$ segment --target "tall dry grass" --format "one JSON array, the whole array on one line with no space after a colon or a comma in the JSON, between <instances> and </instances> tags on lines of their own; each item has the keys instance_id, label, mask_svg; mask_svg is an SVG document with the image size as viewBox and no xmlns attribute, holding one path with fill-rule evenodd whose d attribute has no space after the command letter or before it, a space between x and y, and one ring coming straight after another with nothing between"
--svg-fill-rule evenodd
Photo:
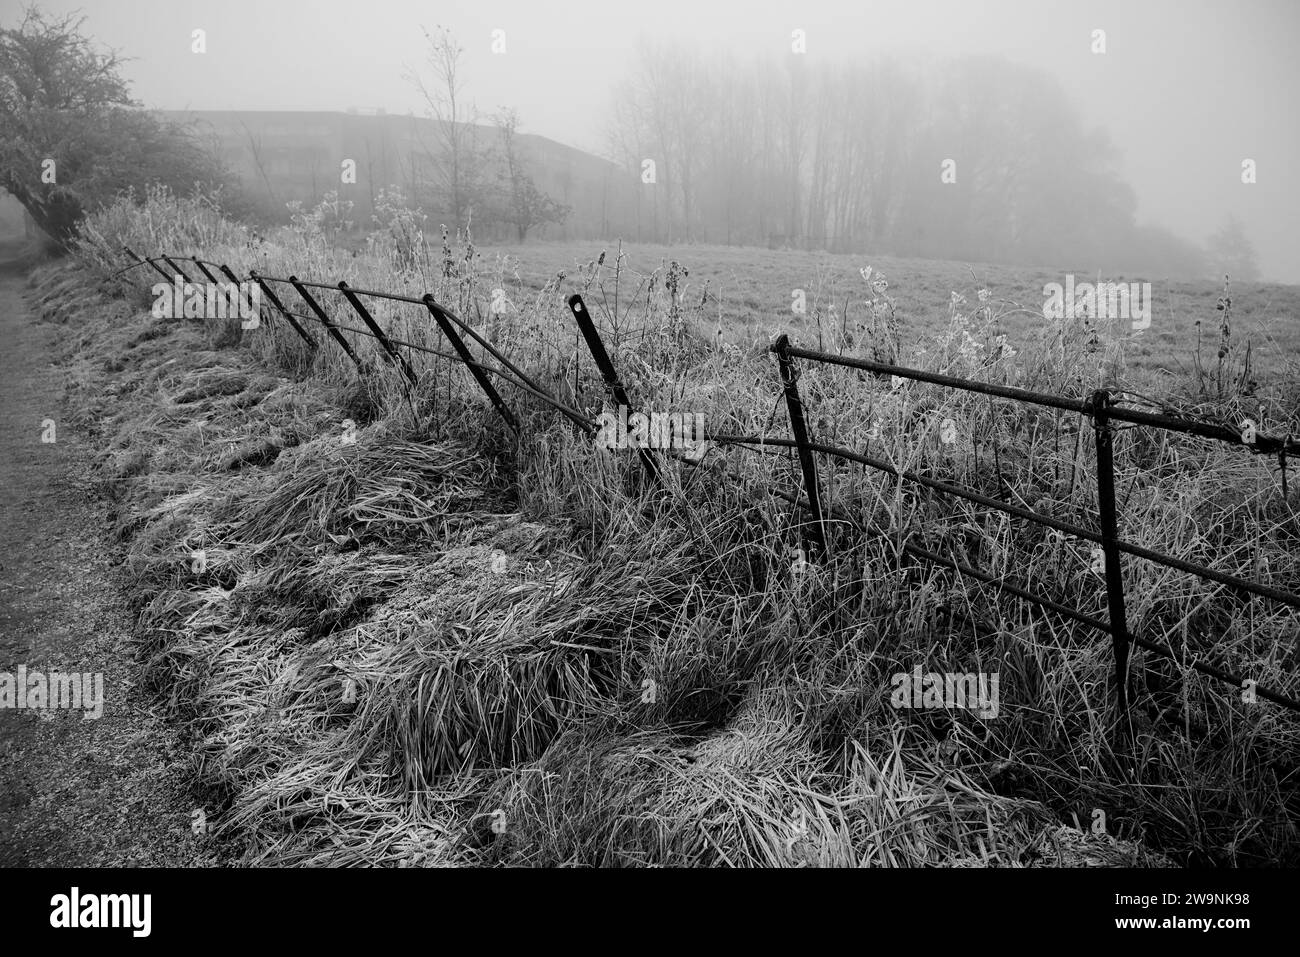
<instances>
[{"instance_id":1,"label":"tall dry grass","mask_svg":"<svg viewBox=\"0 0 1300 957\"><path fill-rule=\"evenodd\" d=\"M907 541L956 558L1103 618L1106 602L1089 546L861 468L821 460L825 499L837 510L829 558L810 566L793 557L800 540L788 504L768 491L797 489L800 473L788 451L713 448L698 468L668 460L662 489L649 487L634 457L602 452L544 403L505 385L524 427L515 442L461 367L416 353L414 389L355 336L370 373L362 377L328 341L312 354L277 320L251 333L203 324L154 322L140 312L152 278L121 269L117 248L199 255L235 269L435 297L468 320L559 400L595 414L606 400L563 303L575 287L602 319L621 379L643 407L703 412L713 433L787 433L780 386L763 341L725 347L709 332L707 302L682 302L676 262L638 275L620 253L601 255L531 292L504 261L444 236L412 248L410 217L358 256L331 246L320 215L263 239L221 219L210 203L156 193L92 217L78 261L137 309L76 316L74 395L105 440L104 476L127 548L145 681L193 731L195 777L212 816L249 862L308 863L615 865L1019 865L1065 863L1295 864L1297 716L1198 675L1187 662L1214 659L1296 697L1296 615L1135 559L1124 563L1130 627L1178 652L1177 663L1136 651L1132 715L1115 714L1105 637L904 554ZM1087 422L981 397L803 363L799 379L815 438L1085 525L1096 520L1093 438ZM1264 461L1212 442L1125 429L1115 441L1124 537L1149 548L1298 591L1295 490L1286 502ZM867 324L809 327L810 345L1073 396L1105 386L1131 398L1154 387L1127 376L1123 342L1080 323L1045 328L1039 342L1007 342L995 293L952 297L948 327L923 343L899 342L887 284L862 276ZM961 710L895 710L888 700L893 675L921 670L1000 675L1000 716L987 722ZM374 301L370 311L398 339L446 349L419 308ZM1163 398L1231 419L1242 396L1192 387ZM44 277L55 307L75 284L65 269ZM348 306L326 292L320 302L337 318ZM1106 834L1084 831L1104 811Z\"/></svg>"}]
</instances>

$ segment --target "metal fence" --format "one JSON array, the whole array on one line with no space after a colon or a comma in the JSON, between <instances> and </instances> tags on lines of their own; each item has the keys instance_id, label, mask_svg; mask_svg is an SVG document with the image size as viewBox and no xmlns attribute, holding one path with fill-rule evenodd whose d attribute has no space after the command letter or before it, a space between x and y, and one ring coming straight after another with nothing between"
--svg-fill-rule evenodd
<instances>
[{"instance_id":1,"label":"metal fence","mask_svg":"<svg viewBox=\"0 0 1300 957\"><path fill-rule=\"evenodd\" d=\"M810 516L799 522L813 556L825 556L830 547L817 464L818 455L867 466L898 479L1094 543L1100 547L1108 616L1104 621L1000 577L906 541L901 549L912 558L945 567L1110 636L1114 660L1114 682L1121 715L1129 706L1129 652L1134 645L1175 662L1180 658L1171 648L1132 633L1127 623L1122 556L1129 556L1199 577L1229 589L1300 609L1299 595L1148 549L1119 537L1113 444L1115 421L1244 446L1241 433L1224 425L1173 414L1120 407L1108 390L1098 389L1085 398L1054 395L796 347L783 334L773 346L793 437L706 433L705 438L720 445L792 448L797 455L803 485L795 494L769 489ZM1095 431L1098 520L1095 529L1043 514L847 449L817 442L809 435L796 360L846 367L881 377L895 377L1087 416ZM518 436L519 422L492 382L497 377L552 407L588 435L597 431L589 417L554 398L469 325L426 294L420 298L283 277L263 276L251 270L248 279L257 283L272 308L314 352L320 345L308 328L318 324L364 375L369 368L342 333L347 332L375 339L385 361L400 370L407 382L415 385L417 376L399 347L463 363L510 430ZM453 349L451 353L394 338L379 325L364 304L370 298L418 305L427 311ZM632 413L632 404L584 301L576 294L568 298L569 306L612 400ZM193 281L179 264L190 263L210 282L240 281L229 267L191 257L161 256L143 258L125 248L133 262L127 269L150 264L169 283ZM1290 435L1279 437L1257 432L1246 446L1253 453L1278 457L1285 498L1287 457L1300 455L1300 444ZM365 327L346 324L327 313L311 290L339 292ZM1196 658L1189 665L1203 674L1242 688L1244 677ZM1258 685L1254 689L1258 696L1300 713L1300 701ZM660 481L659 454L643 447L637 449L649 480ZM275 290L290 287L311 314L291 311ZM475 341L498 365L476 359L460 333Z\"/></svg>"},{"instance_id":2,"label":"metal fence","mask_svg":"<svg viewBox=\"0 0 1300 957\"><path fill-rule=\"evenodd\" d=\"M1259 596L1300 610L1300 596L1145 548L1120 538L1116 504L1112 422L1120 421L1242 445L1241 434L1226 427L1171 415L1116 407L1109 390L1098 389L1084 400L969 380L857 358L797 348L783 335L771 349L777 356L791 424L806 489L813 548L826 549L825 520L818 493L819 481L814 452L861 464L903 480L1100 545L1109 619L1098 619L989 574L907 543L904 549L918 559L950 566L963 575L991 584L1015 596L1058 613L1111 636L1115 665L1115 682L1119 707L1125 711L1128 703L1128 661L1132 644L1176 661L1177 657L1170 648L1132 634L1127 626L1121 555L1128 555L1209 580L1239 592ZM879 376L892 376L1089 416L1095 431L1098 526L1095 530L1026 509L952 484L896 468L889 463L850 450L814 443L808 439L803 406L797 385L796 358L857 369ZM1259 454L1277 454L1285 476L1287 456L1300 452L1300 448L1290 435L1280 438L1257 433L1251 449ZM1198 660L1190 663L1199 672L1241 687L1243 677ZM1255 687L1257 695L1300 712L1300 702L1264 687Z\"/></svg>"}]
</instances>

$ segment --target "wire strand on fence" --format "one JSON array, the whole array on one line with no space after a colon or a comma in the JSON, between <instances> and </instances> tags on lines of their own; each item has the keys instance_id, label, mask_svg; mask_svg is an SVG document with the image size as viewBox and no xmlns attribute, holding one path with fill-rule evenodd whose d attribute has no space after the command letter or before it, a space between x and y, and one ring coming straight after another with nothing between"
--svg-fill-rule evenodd
<instances>
[{"instance_id":1,"label":"wire strand on fence","mask_svg":"<svg viewBox=\"0 0 1300 957\"><path fill-rule=\"evenodd\" d=\"M590 434L596 431L595 426L583 415L534 385L519 381L508 371L474 360L466 360L454 353L443 351L389 335L388 340L394 344L422 353L476 367L487 373L498 376L511 385L531 395L565 415L579 427ZM369 338L376 338L366 329L331 320L331 324L337 329ZM285 309L286 315L312 322L320 322L319 318Z\"/></svg>"},{"instance_id":2,"label":"wire strand on fence","mask_svg":"<svg viewBox=\"0 0 1300 957\"><path fill-rule=\"evenodd\" d=\"M865 465L895 477L1017 517L1101 545L1101 533L1070 522L1007 503L956 485L898 468L889 463L848 449L810 441L807 446L813 451ZM1121 552L1207 579L1237 590L1246 592L1300 609L1300 596L1157 552L1118 538L1115 545ZM720 444L739 444L768 445L797 448L796 441L784 437L716 435L705 436Z\"/></svg>"},{"instance_id":3,"label":"wire strand on fence","mask_svg":"<svg viewBox=\"0 0 1300 957\"><path fill-rule=\"evenodd\" d=\"M791 347L788 355L798 358L867 371L880 376L888 375L1060 410L1088 414L1090 400L1055 395L882 363L860 358ZM1279 437L1257 432L1253 443L1242 443L1240 432L1223 425L1190 419L1171 413L1154 413L1112 406L1107 412L1110 419L1223 441L1237 445L1244 444L1250 451L1260 454L1284 451L1290 454L1300 454L1300 445L1289 436Z\"/></svg>"},{"instance_id":4,"label":"wire strand on fence","mask_svg":"<svg viewBox=\"0 0 1300 957\"><path fill-rule=\"evenodd\" d=\"M1008 582L1005 577L976 569L905 540L900 549L911 557L945 567L1112 636L1117 670L1116 681L1121 711L1126 707L1126 666L1128 642L1178 662L1172 649L1128 633L1123 610L1123 589L1117 555L1125 553L1299 609L1300 596L1255 583L1120 540L1111 487L1110 509L1102 502L1100 533L913 472L851 450L812 441L802 426L802 400L798 397L792 360L798 358L862 370L879 376L888 375L1093 417L1100 439L1108 439L1110 421L1121 421L1241 445L1239 434L1229 427L1176 415L1121 408L1097 392L1086 399L1062 396L794 347L784 336L771 350L779 356L794 438L707 433L705 439L721 445L792 447L799 452L808 499L770 487L768 491L812 512L815 526L821 533L823 518L813 452L869 466L885 474L1102 545L1106 557L1108 598L1111 620L1107 622ZM464 321L436 303L428 293L423 298L297 279L249 274L271 296L272 302L309 344L316 344L294 321L294 317L321 323L363 374L365 367L341 332L346 331L379 341L386 358L401 364L414 383L414 373L393 347L399 346L465 364L509 424L513 417L484 377L493 374L558 410L590 435L597 430L585 415L556 400ZM425 306L446 333L456 326L511 372L476 361L461 342L455 355L392 337L380 327L360 302L361 296ZM341 292L370 328L362 329L334 322L307 290ZM141 257L123 247L136 262L114 276L147 263L172 282L156 260L164 260L177 278L190 281L177 262L191 262L214 283L208 265L234 277L228 267L193 257ZM1256 432L1256 442L1247 446L1253 453L1276 452L1284 466L1286 454L1300 454L1300 447L1290 434L1280 438ZM588 343L608 386L622 388L593 324ZM268 283L291 285L316 316L293 313L275 297ZM1243 678L1197 659L1188 666L1211 677L1241 686ZM1256 686L1258 696L1300 712L1300 703L1277 692ZM569 306L580 322L587 311L579 296L572 296ZM1099 451L1099 499L1106 499L1102 472L1110 470ZM657 475L657 467L651 459L649 467Z\"/></svg>"},{"instance_id":5,"label":"wire strand on fence","mask_svg":"<svg viewBox=\"0 0 1300 957\"><path fill-rule=\"evenodd\" d=\"M879 375L887 374L962 390L1090 415L1098 432L1098 495L1101 532L1093 532L1023 509L956 486L923 477L845 449L819 445L798 434L803 415L790 414L795 439L779 441L799 450L807 484L817 483L815 467L810 470L806 457L810 450L865 464L887 473L1039 524L1064 530L1102 544L1110 621L1101 627L1112 636L1116 671L1115 680L1119 712L1127 711L1127 659L1130 640L1125 616L1123 588L1118 557L1122 551L1300 609L1300 596L1238 578L1121 541L1118 537L1113 484L1113 464L1110 454L1110 419L1116 419L1154 425L1167 430L1208 437L1237 444L1239 435L1226 427L1145 413L1124 415L1125 410L1110 407L1109 394L1101 389L1084 401L849 357L794 348L784 336L769 349L783 360L782 377L784 382L792 373L785 367L793 357L866 370ZM1268 699L1291 706L1289 698L1270 691ZM1292 439L1290 435L1273 442L1285 452ZM821 515L815 500L807 503L817 521ZM1228 673L1202 667L1202 672L1219 678ZM775 442L770 437L759 437L763 445ZM1158 649L1154 643L1146 642L1141 646ZM1027 593L1022 596L1043 604Z\"/></svg>"}]
</instances>

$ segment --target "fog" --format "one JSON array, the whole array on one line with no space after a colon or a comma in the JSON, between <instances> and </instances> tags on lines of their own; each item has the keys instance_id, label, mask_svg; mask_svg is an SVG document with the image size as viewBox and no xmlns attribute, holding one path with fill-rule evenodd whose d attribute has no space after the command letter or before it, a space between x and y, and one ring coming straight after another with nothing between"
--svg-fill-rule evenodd
<instances>
[{"instance_id":1,"label":"fog","mask_svg":"<svg viewBox=\"0 0 1300 957\"><path fill-rule=\"evenodd\" d=\"M767 0L601 4L498 2L419 3L412 0L187 3L174 0L47 0L41 8L58 13L82 10L89 34L132 59L123 71L146 106L171 110L341 110L358 107L424 115L428 108L406 73L423 67L428 48L420 27L448 26L465 49L461 69L465 94L485 116L507 105L518 110L521 130L621 161L612 151L611 136L622 90L645 44L675 44L704 63L781 64L791 56L792 30L806 32L805 69L866 67L889 58L931 79L960 58L990 56L1043 72L1058 82L1087 129L1102 128L1116 150L1112 171L1133 190L1137 224L1164 227L1183 240L1200 244L1233 214L1256 249L1263 278L1300 283L1296 225L1300 220L1300 192L1294 175L1300 159L1300 61L1293 48L1300 28L1300 6L1292 1L1026 2L775 3ZM938 181L940 159L957 153L938 138L932 172ZM206 53L191 52L192 30L206 30ZM1242 161L1255 160L1257 182L1242 183ZM506 52L492 52L493 30L505 30ZM1094 30L1105 30L1105 53L1093 53ZM705 105L705 125L722 120ZM966 117L967 129L979 130L979 117ZM6 2L5 23L18 12Z\"/></svg>"}]
</instances>

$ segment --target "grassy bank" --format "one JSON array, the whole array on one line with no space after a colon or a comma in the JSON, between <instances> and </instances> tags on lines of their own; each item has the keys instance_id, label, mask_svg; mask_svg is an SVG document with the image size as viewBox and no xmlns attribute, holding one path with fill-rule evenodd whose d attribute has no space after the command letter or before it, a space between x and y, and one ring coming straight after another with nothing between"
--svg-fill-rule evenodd
<instances>
[{"instance_id":1,"label":"grassy bank","mask_svg":"<svg viewBox=\"0 0 1300 957\"><path fill-rule=\"evenodd\" d=\"M261 242L203 203L155 195L142 207L118 206L92 219L79 255L38 278L46 309L67 323L67 364L84 418L103 438L102 474L132 576L142 676L190 732L198 797L241 861L291 864L814 865L1296 864L1296 716L1198 675L1185 661L1208 655L1296 696L1296 616L1153 565L1126 563L1130 626L1185 656L1179 665L1137 653L1131 750L1117 750L1108 643L1077 626L900 556L907 540L1007 576L1085 612L1104 616L1104 588L1087 545L857 469L823 467L829 497L863 528L836 527L832 560L810 567L796 559L788 505L766 492L799 484L791 456L713 448L698 469L671 463L661 492L646 488L634 457L602 452L539 400L504 388L524 427L515 442L461 367L418 354L413 389L379 361L363 380L332 344L311 353L280 322L246 333L235 323L152 320L144 271L122 274L118 249L198 254L236 269L434 297L466 318L559 400L595 415L603 392L563 304L570 291L585 293L633 399L651 408L702 412L713 432L785 432L784 407L761 321L747 335L717 337L716 302L684 294L690 266L626 262L617 249L540 283L512 261L451 241L412 253L400 228L382 232L358 255L337 249L310 219ZM802 343L1074 396L1101 386L1163 398L1225 422L1266 405L1266 423L1296 423L1296 383L1280 361L1271 380L1246 388L1244 343L1229 339L1216 380L1155 378L1129 359L1127 336L1072 320L1019 336L1014 304L948 288L921 318L878 273L833 277L854 318L817 306L795 330ZM828 367L805 367L800 381L816 436L1088 526L1095 515L1092 438L1087 422ZM1204 440L1124 431L1116 442L1125 536L1140 545L1298 591L1295 492L1284 502L1266 461ZM893 677L921 671L999 675L999 716L891 706ZM400 339L440 347L422 312L390 303L371 311Z\"/></svg>"}]
</instances>

